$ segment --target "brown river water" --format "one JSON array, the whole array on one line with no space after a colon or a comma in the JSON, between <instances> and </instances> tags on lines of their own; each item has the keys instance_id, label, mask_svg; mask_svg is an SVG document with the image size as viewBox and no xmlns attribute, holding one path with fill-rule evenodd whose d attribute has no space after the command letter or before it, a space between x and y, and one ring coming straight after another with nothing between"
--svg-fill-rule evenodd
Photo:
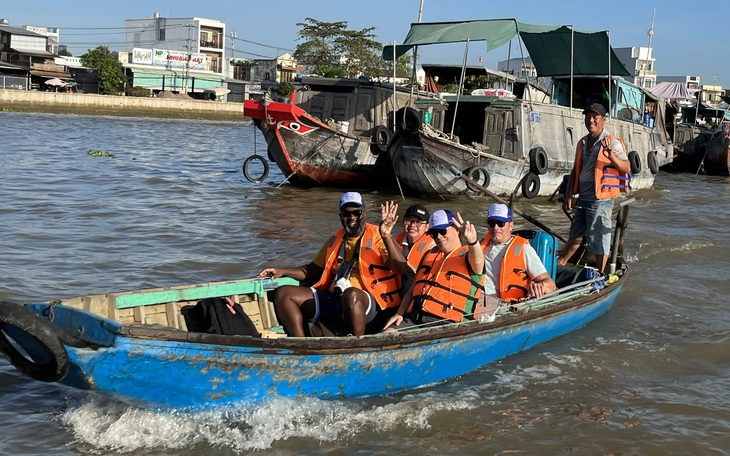
<instances>
[{"instance_id":1,"label":"brown river water","mask_svg":"<svg viewBox=\"0 0 730 456\"><path fill-rule=\"evenodd\" d=\"M609 313L587 327L449 382L402 394L354 400L274 399L254 408L203 413L161 413L139 409L92 394L30 380L0 358L0 454L28 455L122 454L126 455L293 454L359 455L388 453L412 455L570 454L611 455L730 455L730 251L730 179L660 172L652 189L635 193L624 248L633 273ZM340 190L292 188L274 166L265 181L256 185L243 179L241 163L256 150L265 156L262 138L246 123L11 113L0 113L0 299L24 302L95 293L251 277L267 265L299 265L310 261L327 236L338 228L337 207ZM371 221L377 221L379 204L393 198L404 208L414 202L459 212L485 230L487 198L463 198L456 200L406 198L382 192L365 193ZM565 235L569 222L556 203L518 201L517 207ZM93 157L87 150L106 151L114 157ZM532 227L521 220L517 228Z\"/></svg>"}]
</instances>

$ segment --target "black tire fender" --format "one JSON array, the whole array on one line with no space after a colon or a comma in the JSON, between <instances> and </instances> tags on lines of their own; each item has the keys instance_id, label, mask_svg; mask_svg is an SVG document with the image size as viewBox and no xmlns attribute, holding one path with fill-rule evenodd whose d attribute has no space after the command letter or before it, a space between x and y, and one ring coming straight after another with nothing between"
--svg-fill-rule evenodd
<instances>
[{"instance_id":1,"label":"black tire fender","mask_svg":"<svg viewBox=\"0 0 730 456\"><path fill-rule=\"evenodd\" d=\"M465 170L463 174L482 187L487 188L489 187L491 178L487 169L483 166L474 166ZM474 187L469 181L465 181L467 187L470 191L475 192L481 193L481 189Z\"/></svg>"},{"instance_id":2,"label":"black tire fender","mask_svg":"<svg viewBox=\"0 0 730 456\"><path fill-rule=\"evenodd\" d=\"M258 155L252 155L247 158L243 163L242 170L244 177L248 180L253 183L259 183L263 181L268 175L269 171L269 165L263 157ZM261 175L257 177L252 176L249 167L253 161L259 161L263 166L263 171Z\"/></svg>"},{"instance_id":3,"label":"black tire fender","mask_svg":"<svg viewBox=\"0 0 730 456\"><path fill-rule=\"evenodd\" d=\"M521 188L523 196L528 199L534 199L539 193L541 185L540 177L536 174L532 172L528 172L522 180L522 184Z\"/></svg>"},{"instance_id":4,"label":"black tire fender","mask_svg":"<svg viewBox=\"0 0 730 456\"><path fill-rule=\"evenodd\" d=\"M377 125L373 131L372 139L372 143L375 147L373 148L372 152L376 155L381 152L388 152L391 140L391 132L387 127L382 125Z\"/></svg>"},{"instance_id":5,"label":"black tire fender","mask_svg":"<svg viewBox=\"0 0 730 456\"><path fill-rule=\"evenodd\" d=\"M419 132L421 125L420 117L418 113L415 109L408 107L399 109L396 113L395 120L396 128L400 129L409 134L415 135Z\"/></svg>"},{"instance_id":6,"label":"black tire fender","mask_svg":"<svg viewBox=\"0 0 730 456\"><path fill-rule=\"evenodd\" d=\"M51 322L24 306L13 302L0 302L0 351L18 370L35 379L46 382L55 382L64 378L68 372L70 367L69 355L60 339L58 331Z\"/></svg>"},{"instance_id":7,"label":"black tire fender","mask_svg":"<svg viewBox=\"0 0 730 456\"><path fill-rule=\"evenodd\" d=\"M658 164L657 153L656 151L650 151L647 155L647 164L649 169L651 173L655 175L659 172L659 168Z\"/></svg>"},{"instance_id":8,"label":"black tire fender","mask_svg":"<svg viewBox=\"0 0 730 456\"><path fill-rule=\"evenodd\" d=\"M530 171L535 174L539 175L543 175L547 172L549 163L548 160L548 156L544 148L539 146L532 149L529 153L530 167Z\"/></svg>"},{"instance_id":9,"label":"black tire fender","mask_svg":"<svg viewBox=\"0 0 730 456\"><path fill-rule=\"evenodd\" d=\"M641 160L639 154L635 151L631 151L628 155L628 159L630 163L631 169L631 174L636 174L640 173L642 169L642 165Z\"/></svg>"}]
</instances>

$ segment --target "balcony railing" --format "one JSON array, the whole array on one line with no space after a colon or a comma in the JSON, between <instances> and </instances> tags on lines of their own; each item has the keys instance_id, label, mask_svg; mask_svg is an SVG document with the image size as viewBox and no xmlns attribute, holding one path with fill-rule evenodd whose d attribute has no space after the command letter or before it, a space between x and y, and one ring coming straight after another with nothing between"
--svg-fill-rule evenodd
<instances>
[{"instance_id":1,"label":"balcony railing","mask_svg":"<svg viewBox=\"0 0 730 456\"><path fill-rule=\"evenodd\" d=\"M209 41L205 40L201 40L200 42L200 46L203 47L209 48L222 49L223 45L222 40L213 40Z\"/></svg>"}]
</instances>

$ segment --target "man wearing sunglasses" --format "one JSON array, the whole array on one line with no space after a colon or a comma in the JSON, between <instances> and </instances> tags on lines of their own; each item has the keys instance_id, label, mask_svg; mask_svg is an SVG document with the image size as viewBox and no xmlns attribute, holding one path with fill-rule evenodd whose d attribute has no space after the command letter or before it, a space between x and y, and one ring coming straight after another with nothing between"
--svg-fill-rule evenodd
<instances>
[{"instance_id":1,"label":"man wearing sunglasses","mask_svg":"<svg viewBox=\"0 0 730 456\"><path fill-rule=\"evenodd\" d=\"M449 210L437 210L430 217L428 235L434 240L435 246L426 253L419 264L414 283L405 296L397 312L386 324L383 330L390 331L416 325L445 323L462 321L465 316L473 315L474 307L482 292L484 280L484 258L475 227L469 222L463 220L460 214L455 215ZM462 238L468 245L462 245ZM408 311L408 317L404 318Z\"/></svg>"},{"instance_id":2,"label":"man wearing sunglasses","mask_svg":"<svg viewBox=\"0 0 730 456\"><path fill-rule=\"evenodd\" d=\"M311 263L297 268L265 268L258 277L290 277L301 281L316 282L312 287L285 285L275 289L273 300L279 320L292 337L305 337L304 325L306 321L314 323L320 319L329 320L343 319L350 334L357 336L365 334L366 324L372 322L381 310L395 309L401 304L400 279L399 265L405 264L405 260L389 230L381 232L384 228L393 226L383 222L380 227L366 222L366 209L360 194L356 192L346 192L340 198L339 215L342 228L327 240ZM383 211L383 218L395 222L397 205L390 203Z\"/></svg>"},{"instance_id":3,"label":"man wearing sunglasses","mask_svg":"<svg viewBox=\"0 0 730 456\"><path fill-rule=\"evenodd\" d=\"M512 210L504 204L494 204L489 207L487 220L488 232L482 240L481 245L484 251L485 272L486 278L484 287L486 296L492 296L507 301L515 301L529 297L539 298L556 289L556 285L549 275L543 263L534 249L527 240L511 233L514 227Z\"/></svg>"}]
</instances>

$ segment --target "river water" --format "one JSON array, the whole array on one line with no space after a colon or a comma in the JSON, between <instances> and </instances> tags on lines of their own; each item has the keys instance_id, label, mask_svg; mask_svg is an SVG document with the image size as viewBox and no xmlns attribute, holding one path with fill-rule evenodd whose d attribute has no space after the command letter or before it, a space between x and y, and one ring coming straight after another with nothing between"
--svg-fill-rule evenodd
<instances>
[{"instance_id":1,"label":"river water","mask_svg":"<svg viewBox=\"0 0 730 456\"><path fill-rule=\"evenodd\" d=\"M88 393L30 380L3 359L0 363L0 454L28 455L123 454L127 455L292 454L364 455L385 452L411 455L476 454L730 454L730 298L730 235L727 230L730 203L728 178L660 173L653 188L635 193L624 252L632 264L632 275L609 313L585 328L442 385L391 396L352 400L274 399L255 408L195 414L166 414L138 409ZM207 122L36 114L0 113L2 146L0 176L0 299L27 302L86 294L251 277L267 265L299 265L310 261L326 237L338 228L337 207L340 190L318 188L302 190L288 185L276 167L260 185L245 181L240 170L244 159L255 152L266 155L263 139L244 123ZM370 209L391 198L403 207L414 203L460 211L469 221L484 222L488 199L426 200L370 191L364 197ZM556 203L519 201L517 207L564 234L569 222ZM114 156L89 156L94 149Z\"/></svg>"}]
</instances>

